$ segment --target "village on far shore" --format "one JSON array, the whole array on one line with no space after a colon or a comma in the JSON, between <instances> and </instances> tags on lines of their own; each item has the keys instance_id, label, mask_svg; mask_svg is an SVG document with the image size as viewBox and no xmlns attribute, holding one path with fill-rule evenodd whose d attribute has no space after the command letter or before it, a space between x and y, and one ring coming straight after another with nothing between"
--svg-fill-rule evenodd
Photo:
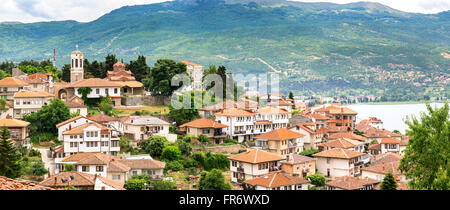
<instances>
[{"instance_id":1,"label":"village on far shore","mask_svg":"<svg viewBox=\"0 0 450 210\"><path fill-rule=\"evenodd\" d=\"M162 182L170 182L177 190L198 190L202 171L214 171L219 168L225 180L235 190L378 190L386 174L392 174L399 190L408 190L408 180L398 168L410 138L399 132L384 129L382 120L373 117L357 122L357 112L338 103L324 103L309 107L307 103L279 93L258 94L259 103L247 97L222 102L199 109L197 119L178 125L168 117L170 99L150 95L123 62L117 62L107 73L106 78L84 78L84 54L78 50L71 53L70 83L55 81L52 74L44 73L26 74L17 69L13 70L12 76L0 80L0 97L7 101L0 117L0 126L7 128L15 145L26 148L28 154L34 153L33 162L42 162L47 173L40 176L31 176L14 179L0 176L0 190L64 190L71 189L94 190L127 190L129 183L146 177L153 187ZM74 116L56 125L56 140L33 142L30 138L30 123L24 120L25 115L38 112L56 98L62 100ZM185 64L192 82L186 91L204 90L202 83L204 67L189 61L180 61ZM120 110L121 115L109 115L85 105L85 99L109 97L115 110ZM92 90L84 96L80 90L88 88ZM156 151L161 141L164 146Z\"/></svg>"}]
</instances>

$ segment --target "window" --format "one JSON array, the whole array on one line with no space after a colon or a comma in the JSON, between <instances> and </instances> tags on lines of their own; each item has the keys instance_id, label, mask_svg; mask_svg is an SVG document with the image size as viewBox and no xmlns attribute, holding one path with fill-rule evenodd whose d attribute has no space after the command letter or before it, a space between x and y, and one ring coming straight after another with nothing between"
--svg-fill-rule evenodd
<instances>
[{"instance_id":1,"label":"window","mask_svg":"<svg viewBox=\"0 0 450 210\"><path fill-rule=\"evenodd\" d=\"M82 172L89 172L90 170L89 171L89 166L82 166Z\"/></svg>"},{"instance_id":2,"label":"window","mask_svg":"<svg viewBox=\"0 0 450 210\"><path fill-rule=\"evenodd\" d=\"M112 180L121 180L121 176L119 175L112 175Z\"/></svg>"},{"instance_id":3,"label":"window","mask_svg":"<svg viewBox=\"0 0 450 210\"><path fill-rule=\"evenodd\" d=\"M114 94L117 94L118 93L118 89L116 88L114 88Z\"/></svg>"},{"instance_id":4,"label":"window","mask_svg":"<svg viewBox=\"0 0 450 210\"><path fill-rule=\"evenodd\" d=\"M96 166L96 171L99 172L103 172L103 166Z\"/></svg>"},{"instance_id":5,"label":"window","mask_svg":"<svg viewBox=\"0 0 450 210\"><path fill-rule=\"evenodd\" d=\"M100 94L100 89L97 88L96 90L96 94Z\"/></svg>"}]
</instances>

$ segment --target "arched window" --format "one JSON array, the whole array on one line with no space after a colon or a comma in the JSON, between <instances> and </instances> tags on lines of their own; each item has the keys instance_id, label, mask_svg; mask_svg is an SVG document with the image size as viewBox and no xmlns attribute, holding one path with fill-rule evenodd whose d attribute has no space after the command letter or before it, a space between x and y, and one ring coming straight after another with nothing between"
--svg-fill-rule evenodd
<instances>
[{"instance_id":1,"label":"arched window","mask_svg":"<svg viewBox=\"0 0 450 210\"><path fill-rule=\"evenodd\" d=\"M74 59L72 59L72 63L71 67L74 68Z\"/></svg>"},{"instance_id":2,"label":"arched window","mask_svg":"<svg viewBox=\"0 0 450 210\"><path fill-rule=\"evenodd\" d=\"M78 68L78 59L76 59L75 62L75 68Z\"/></svg>"}]
</instances>

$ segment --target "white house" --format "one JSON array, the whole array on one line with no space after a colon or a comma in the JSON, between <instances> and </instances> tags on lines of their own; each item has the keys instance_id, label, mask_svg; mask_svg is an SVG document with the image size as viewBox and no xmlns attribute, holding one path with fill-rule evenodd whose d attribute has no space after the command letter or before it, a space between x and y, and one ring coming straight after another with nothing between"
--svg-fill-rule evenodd
<instances>
[{"instance_id":1,"label":"white house","mask_svg":"<svg viewBox=\"0 0 450 210\"><path fill-rule=\"evenodd\" d=\"M82 116L81 115L76 117L75 117L60 123L56 125L56 127L58 130L58 139L61 140L63 139L63 132L82 125L87 123L91 123L94 122L94 121L87 118L88 117Z\"/></svg>"},{"instance_id":2,"label":"white house","mask_svg":"<svg viewBox=\"0 0 450 210\"><path fill-rule=\"evenodd\" d=\"M271 172L280 171L281 167L280 161L284 159L280 156L262 150L256 149L239 154L229 157L231 166L230 165L230 170L233 174L231 180L232 182L239 183L243 182L243 181L268 174Z\"/></svg>"},{"instance_id":3,"label":"white house","mask_svg":"<svg viewBox=\"0 0 450 210\"><path fill-rule=\"evenodd\" d=\"M324 138L328 131L324 124L319 122L314 122L310 123L302 123L289 128L289 130L300 133L304 135L303 140L304 148L305 150L314 149L318 149L318 145L322 143L324 140Z\"/></svg>"},{"instance_id":4,"label":"white house","mask_svg":"<svg viewBox=\"0 0 450 210\"><path fill-rule=\"evenodd\" d=\"M380 181L368 178L359 178L351 176L343 176L330 181L325 184L327 190L374 190L376 187L380 182Z\"/></svg>"},{"instance_id":5,"label":"white house","mask_svg":"<svg viewBox=\"0 0 450 210\"><path fill-rule=\"evenodd\" d=\"M155 117L149 116L130 116L119 119L123 125L123 135L135 141L147 140L151 136L156 135L165 137L172 142L176 141L177 136L173 134L169 134L169 129L170 123Z\"/></svg>"},{"instance_id":6,"label":"white house","mask_svg":"<svg viewBox=\"0 0 450 210\"><path fill-rule=\"evenodd\" d=\"M317 158L316 164L317 172L327 177L357 176L360 172L360 169L364 163L360 158L366 154L359 152L343 149L337 148L335 149L328 150L312 155Z\"/></svg>"}]
</instances>

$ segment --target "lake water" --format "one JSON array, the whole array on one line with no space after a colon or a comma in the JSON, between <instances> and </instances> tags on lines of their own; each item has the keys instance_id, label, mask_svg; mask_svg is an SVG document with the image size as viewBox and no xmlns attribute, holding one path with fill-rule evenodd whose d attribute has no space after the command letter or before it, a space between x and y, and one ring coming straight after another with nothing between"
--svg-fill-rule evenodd
<instances>
[{"instance_id":1,"label":"lake water","mask_svg":"<svg viewBox=\"0 0 450 210\"><path fill-rule=\"evenodd\" d=\"M399 130L403 135L408 127L404 122L407 116L413 115L419 118L421 112L427 112L426 104L402 104L380 105L357 104L346 106L358 112L357 119L357 124L362 120L367 119L370 117L376 117L382 120L384 124L384 128L391 131L395 130ZM434 108L436 106L440 108L445 105L442 103L433 103L430 105Z\"/></svg>"}]
</instances>

